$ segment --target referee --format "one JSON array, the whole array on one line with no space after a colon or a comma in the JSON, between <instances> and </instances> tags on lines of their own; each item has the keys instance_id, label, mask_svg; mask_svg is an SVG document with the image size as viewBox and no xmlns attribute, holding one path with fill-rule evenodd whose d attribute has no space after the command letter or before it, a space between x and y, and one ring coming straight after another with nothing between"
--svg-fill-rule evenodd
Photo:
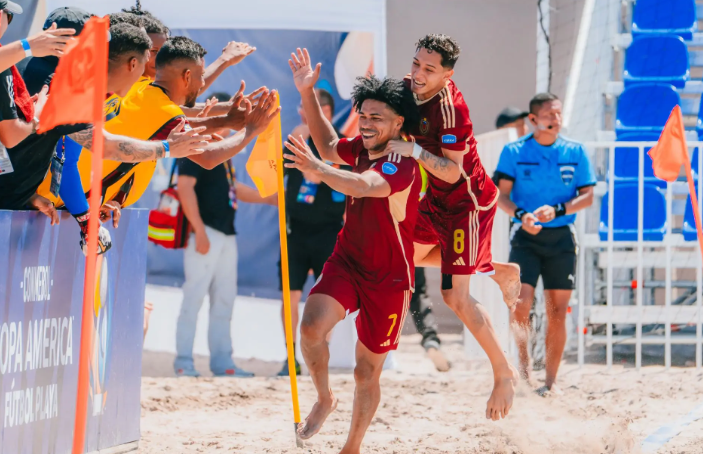
<instances>
[{"instance_id":1,"label":"referee","mask_svg":"<svg viewBox=\"0 0 703 454\"><path fill-rule=\"evenodd\" d=\"M535 132L505 146L501 154L494 178L500 190L499 207L512 217L510 262L520 265L522 284L519 303L513 315L513 325L519 352L521 377L530 380L528 345L530 323L529 316L534 300L535 288L540 275L543 281L548 325L546 337L546 385L537 391L541 396L549 392L558 393L554 385L566 341L566 314L574 286L578 245L573 225L577 212L590 206L593 201L593 187L596 183L594 172L583 145L560 136L562 116L562 103L555 95L548 93L537 94L530 102L528 118Z\"/></svg>"}]
</instances>

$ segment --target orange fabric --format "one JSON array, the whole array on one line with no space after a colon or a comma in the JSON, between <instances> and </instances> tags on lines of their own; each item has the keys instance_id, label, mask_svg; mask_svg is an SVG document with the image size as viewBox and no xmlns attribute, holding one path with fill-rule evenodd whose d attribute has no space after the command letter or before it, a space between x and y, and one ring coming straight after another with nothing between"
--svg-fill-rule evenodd
<instances>
[{"instance_id":1,"label":"orange fabric","mask_svg":"<svg viewBox=\"0 0 703 454\"><path fill-rule=\"evenodd\" d=\"M655 176L663 180L672 182L677 180L681 166L690 161L686 144L684 124L680 107L677 105L672 111L656 146L650 149L648 153L652 160L653 171Z\"/></svg>"},{"instance_id":2,"label":"orange fabric","mask_svg":"<svg viewBox=\"0 0 703 454\"><path fill-rule=\"evenodd\" d=\"M94 99L100 99L102 104L107 88L107 69L109 17L101 18L93 17L86 23L80 36L67 45L64 56L60 59L52 83L52 92L41 114L38 132L42 133L64 124L94 123Z\"/></svg>"},{"instance_id":3,"label":"orange fabric","mask_svg":"<svg viewBox=\"0 0 703 454\"><path fill-rule=\"evenodd\" d=\"M278 114L276 119L270 122L265 131L258 136L254 147L247 162L246 167L249 174L262 197L267 197L273 195L278 191L277 173L277 165L281 164L282 141L282 134L280 118L280 114ZM276 107L280 106L280 101L277 96L276 103Z\"/></svg>"}]
</instances>

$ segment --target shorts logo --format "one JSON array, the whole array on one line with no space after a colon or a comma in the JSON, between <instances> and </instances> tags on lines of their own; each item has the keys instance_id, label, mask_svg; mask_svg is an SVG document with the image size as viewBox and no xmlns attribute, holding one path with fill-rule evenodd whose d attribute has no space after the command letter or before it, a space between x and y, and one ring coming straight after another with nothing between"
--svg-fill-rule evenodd
<instances>
[{"instance_id":1,"label":"shorts logo","mask_svg":"<svg viewBox=\"0 0 703 454\"><path fill-rule=\"evenodd\" d=\"M458 257L460 258L454 262L453 265L456 266L466 266L466 264L462 257Z\"/></svg>"},{"instance_id":2,"label":"shorts logo","mask_svg":"<svg viewBox=\"0 0 703 454\"><path fill-rule=\"evenodd\" d=\"M385 162L382 166L382 172L385 174L389 175L393 175L398 171L397 167L393 164L389 162Z\"/></svg>"},{"instance_id":3,"label":"shorts logo","mask_svg":"<svg viewBox=\"0 0 703 454\"><path fill-rule=\"evenodd\" d=\"M568 185L572 183L574 177L575 169L573 166L561 166L560 168L561 176L562 180L565 185Z\"/></svg>"},{"instance_id":4,"label":"shorts logo","mask_svg":"<svg viewBox=\"0 0 703 454\"><path fill-rule=\"evenodd\" d=\"M457 139L455 135L448 134L442 136L442 143L447 144L453 144L457 143Z\"/></svg>"},{"instance_id":5,"label":"shorts logo","mask_svg":"<svg viewBox=\"0 0 703 454\"><path fill-rule=\"evenodd\" d=\"M426 135L429 131L430 127L429 122L426 117L421 120L420 127L420 131L422 135Z\"/></svg>"},{"instance_id":6,"label":"shorts logo","mask_svg":"<svg viewBox=\"0 0 703 454\"><path fill-rule=\"evenodd\" d=\"M385 343L380 344L380 347L389 347L390 345L390 339L389 339L384 342Z\"/></svg>"}]
</instances>

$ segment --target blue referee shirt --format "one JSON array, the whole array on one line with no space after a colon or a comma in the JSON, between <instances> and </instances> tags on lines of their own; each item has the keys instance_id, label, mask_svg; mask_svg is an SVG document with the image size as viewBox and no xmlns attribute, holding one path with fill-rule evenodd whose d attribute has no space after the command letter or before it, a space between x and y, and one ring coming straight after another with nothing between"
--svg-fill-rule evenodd
<instances>
[{"instance_id":1,"label":"blue referee shirt","mask_svg":"<svg viewBox=\"0 0 703 454\"><path fill-rule=\"evenodd\" d=\"M585 148L582 144L559 136L554 144L547 146L540 145L530 134L504 146L495 174L495 180L506 179L514 182L510 199L519 207L531 213L543 205L554 205L567 202L576 197L580 188L596 185L596 178ZM548 228L565 226L573 223L577 215L573 214L559 217L542 225ZM515 223L520 221L514 218Z\"/></svg>"}]
</instances>

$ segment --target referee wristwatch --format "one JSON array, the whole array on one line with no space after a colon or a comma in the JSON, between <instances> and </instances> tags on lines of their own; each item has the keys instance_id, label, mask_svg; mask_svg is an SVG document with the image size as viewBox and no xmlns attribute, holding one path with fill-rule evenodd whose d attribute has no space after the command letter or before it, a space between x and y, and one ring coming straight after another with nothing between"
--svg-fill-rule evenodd
<instances>
[{"instance_id":1,"label":"referee wristwatch","mask_svg":"<svg viewBox=\"0 0 703 454\"><path fill-rule=\"evenodd\" d=\"M555 211L555 218L566 215L567 213L566 207L564 203L559 203L555 205L553 205L553 207Z\"/></svg>"},{"instance_id":2,"label":"referee wristwatch","mask_svg":"<svg viewBox=\"0 0 703 454\"><path fill-rule=\"evenodd\" d=\"M522 218L526 213L527 215L527 211L519 207L514 211L514 217L520 221L522 221Z\"/></svg>"}]
</instances>

